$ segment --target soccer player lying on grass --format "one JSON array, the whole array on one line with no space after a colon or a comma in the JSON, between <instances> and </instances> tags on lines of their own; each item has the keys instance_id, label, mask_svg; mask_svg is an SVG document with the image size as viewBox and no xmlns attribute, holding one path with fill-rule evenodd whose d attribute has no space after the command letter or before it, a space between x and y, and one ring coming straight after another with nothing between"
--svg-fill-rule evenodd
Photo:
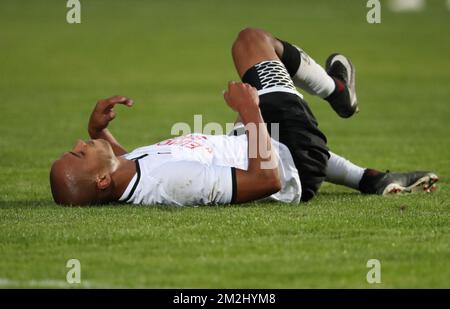
<instances>
[{"instance_id":1,"label":"soccer player lying on grass","mask_svg":"<svg viewBox=\"0 0 450 309\"><path fill-rule=\"evenodd\" d=\"M418 191L433 191L438 177L432 172L388 173L362 168L328 150L326 138L319 128L315 118L295 86L327 100L340 117L348 118L358 110L355 89L355 71L349 59L339 53L329 56L324 69L304 52L295 46L275 38L265 31L249 28L241 31L231 49L236 68L243 82L230 82L224 96L226 103L239 114L239 122L231 135L214 135L194 134L172 138L152 145L139 148L129 153L119 144L107 128L108 124L115 116L113 108L117 103L132 107L133 101L123 96L116 96L98 102L90 118L88 129L91 140L86 142L79 140L71 151L65 153L53 163L50 174L51 189L55 201L60 204L75 205L103 204L113 202L123 202L135 204L161 204L192 205L240 203L268 198L279 201L298 203L313 198L323 181L347 186L368 194L381 194ZM278 125L278 132L271 132L273 123ZM279 137L277 141L271 137L271 133L278 133Z\"/></svg>"}]
</instances>

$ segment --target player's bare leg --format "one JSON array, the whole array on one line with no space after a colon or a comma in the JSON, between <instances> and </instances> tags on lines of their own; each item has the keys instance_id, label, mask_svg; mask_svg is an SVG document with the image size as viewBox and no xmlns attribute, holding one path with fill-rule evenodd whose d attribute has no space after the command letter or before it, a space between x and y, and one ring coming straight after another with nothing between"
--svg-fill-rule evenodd
<instances>
[{"instance_id":1,"label":"player's bare leg","mask_svg":"<svg viewBox=\"0 0 450 309\"><path fill-rule=\"evenodd\" d=\"M341 101L341 116L351 116L357 109L354 91L354 69L349 60L341 55L333 54L327 59L327 69L328 73L311 58L298 48L286 42L277 39L269 33L260 29L247 28L240 32L238 37L233 46L233 58L238 72L241 78L251 67L260 62L269 60L282 61L289 73L296 86L325 99L333 98ZM411 192L419 191L430 192L436 188L435 184L438 180L437 174L431 172L385 173L372 169L359 167L348 160L332 152L331 151L326 170L326 181L358 190L363 193L384 195L392 193ZM341 81L345 81L348 92L338 92L342 86ZM330 102L333 108L339 113L339 104L334 104ZM334 71L334 75L341 76L341 79L331 76L330 71Z\"/></svg>"},{"instance_id":2,"label":"player's bare leg","mask_svg":"<svg viewBox=\"0 0 450 309\"><path fill-rule=\"evenodd\" d=\"M282 48L281 43L277 44L276 40L266 32L258 29L247 28L239 32L238 36L232 46L232 54L236 69L241 79L247 71L256 64L265 61L275 60L276 61L281 61L276 51L277 49Z\"/></svg>"},{"instance_id":3,"label":"player's bare leg","mask_svg":"<svg viewBox=\"0 0 450 309\"><path fill-rule=\"evenodd\" d=\"M317 122L308 105L303 99L302 95L298 92L286 67L282 62L280 57L283 47L282 43L266 32L258 29L248 28L240 32L232 48L232 54L237 71L243 82L250 84L257 89L260 99L259 107L272 137L279 141L289 149L296 167L299 172L299 177L302 184L301 201L307 201L314 197L326 176L325 172L329 154L326 145L326 136L319 130ZM271 130L273 124L277 129L277 134Z\"/></svg>"},{"instance_id":4,"label":"player's bare leg","mask_svg":"<svg viewBox=\"0 0 450 309\"><path fill-rule=\"evenodd\" d=\"M277 58L281 60L288 71L295 85L311 94L318 96L329 102L331 106L339 116L346 118L350 117L358 110L355 86L355 70L350 60L342 54L333 54L329 56L326 62L326 70L316 63L314 59L307 54L300 48L285 41L280 40L264 30L248 28L241 31L233 47L233 56L237 70L241 77L251 65L257 63L263 59L269 59L270 54L273 60L276 53ZM249 55L255 55L255 58L245 57Z\"/></svg>"}]
</instances>

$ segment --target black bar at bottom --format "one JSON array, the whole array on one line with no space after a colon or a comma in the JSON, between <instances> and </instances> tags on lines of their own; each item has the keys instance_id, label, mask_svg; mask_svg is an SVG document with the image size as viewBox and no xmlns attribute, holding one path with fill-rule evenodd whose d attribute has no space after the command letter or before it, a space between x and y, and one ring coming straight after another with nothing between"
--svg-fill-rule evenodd
<instances>
[{"instance_id":1,"label":"black bar at bottom","mask_svg":"<svg viewBox=\"0 0 450 309\"><path fill-rule=\"evenodd\" d=\"M107 305L141 307L137 304L160 305L196 305L202 307L211 307L215 305L232 304L278 305L301 304L314 304L347 305L359 307L364 306L379 306L387 304L404 306L409 304L430 306L430 304L449 302L449 290L418 289L414 290L395 289L341 290L325 290L285 289L281 290L259 289L132 289L118 289L114 290L98 289L87 290L83 289L66 289L62 290L50 289L33 290L29 289L13 289L11 290L0 290L0 298L2 305L9 304L17 306L21 304L44 305L54 305L66 307L79 306L98 304L103 306Z\"/></svg>"}]
</instances>

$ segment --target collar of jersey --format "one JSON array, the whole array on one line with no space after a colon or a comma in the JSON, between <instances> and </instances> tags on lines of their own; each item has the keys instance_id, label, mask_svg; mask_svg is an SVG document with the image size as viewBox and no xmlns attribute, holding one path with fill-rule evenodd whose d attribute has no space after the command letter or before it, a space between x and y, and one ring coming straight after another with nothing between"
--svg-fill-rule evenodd
<instances>
[{"instance_id":1,"label":"collar of jersey","mask_svg":"<svg viewBox=\"0 0 450 309\"><path fill-rule=\"evenodd\" d=\"M143 155L129 160L134 160L136 165L136 173L131 180L126 189L122 195L119 199L120 202L126 202L130 200L134 193L139 183L141 175L139 160L140 159L147 156L149 154L145 154Z\"/></svg>"}]
</instances>

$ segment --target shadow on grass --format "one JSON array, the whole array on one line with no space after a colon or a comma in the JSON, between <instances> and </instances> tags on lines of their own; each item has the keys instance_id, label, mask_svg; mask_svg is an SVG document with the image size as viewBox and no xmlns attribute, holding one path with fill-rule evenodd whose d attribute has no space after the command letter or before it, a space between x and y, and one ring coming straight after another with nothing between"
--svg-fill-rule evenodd
<instances>
[{"instance_id":1,"label":"shadow on grass","mask_svg":"<svg viewBox=\"0 0 450 309\"><path fill-rule=\"evenodd\" d=\"M360 197L365 196L359 192L356 191L352 192L337 192L329 191L325 191L323 192L318 192L320 193L316 196L319 197L338 197L336 198L345 197L355 197L359 196ZM314 200L315 199L311 200L314 201ZM368 194L367 196L369 196Z\"/></svg>"},{"instance_id":2,"label":"shadow on grass","mask_svg":"<svg viewBox=\"0 0 450 309\"><path fill-rule=\"evenodd\" d=\"M188 206L162 205L139 205L116 203L101 205L79 206L62 206L58 205L51 199L40 199L32 200L26 199L28 200L0 200L0 208L29 208L38 207L73 208L84 208L88 209L97 208L130 208L151 207L159 210L168 211L181 211L185 209L199 208L200 207L204 209L231 208L238 208L267 207L279 206L286 204L270 200L262 200L243 204L225 205L197 206L192 205ZM317 197L307 202L301 202L300 205L314 205L316 200L329 199L344 199L358 197L364 197L358 192L320 192Z\"/></svg>"},{"instance_id":3,"label":"shadow on grass","mask_svg":"<svg viewBox=\"0 0 450 309\"><path fill-rule=\"evenodd\" d=\"M52 199L37 199L35 200L0 200L0 208L11 208L26 207L24 208L31 207L52 206L57 206Z\"/></svg>"}]
</instances>

